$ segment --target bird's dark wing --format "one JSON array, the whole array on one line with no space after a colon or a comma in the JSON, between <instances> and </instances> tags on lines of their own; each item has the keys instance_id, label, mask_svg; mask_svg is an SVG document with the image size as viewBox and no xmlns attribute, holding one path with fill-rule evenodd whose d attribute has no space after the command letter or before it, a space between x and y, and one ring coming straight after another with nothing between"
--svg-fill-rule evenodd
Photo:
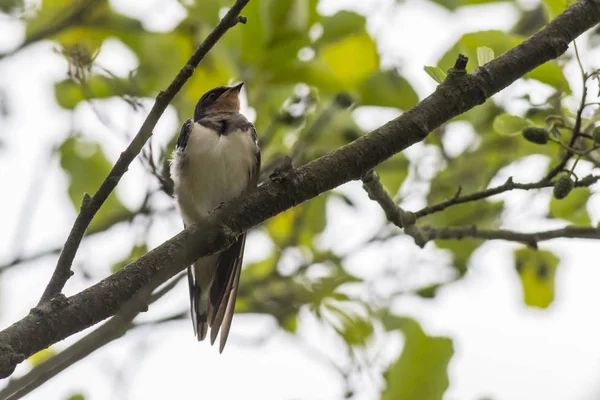
<instances>
[{"instance_id":1,"label":"bird's dark wing","mask_svg":"<svg viewBox=\"0 0 600 400\"><path fill-rule=\"evenodd\" d=\"M208 322L211 329L211 344L214 344L220 328L221 333L220 338L220 352L222 352L227 340L233 316L241 271L244 250L246 238L246 233L243 233L231 247L219 255L217 270L211 288L208 315ZM246 193L256 188L260 174L261 160L260 150L256 131L253 125L248 123L247 128L249 133L255 141L256 145L255 163L249 172L249 179Z\"/></svg>"},{"instance_id":2,"label":"bird's dark wing","mask_svg":"<svg viewBox=\"0 0 600 400\"><path fill-rule=\"evenodd\" d=\"M176 149L179 151L183 151L187 145L187 144L192 126L193 121L191 119L187 119L182 126L177 141L176 145Z\"/></svg>"}]
</instances>

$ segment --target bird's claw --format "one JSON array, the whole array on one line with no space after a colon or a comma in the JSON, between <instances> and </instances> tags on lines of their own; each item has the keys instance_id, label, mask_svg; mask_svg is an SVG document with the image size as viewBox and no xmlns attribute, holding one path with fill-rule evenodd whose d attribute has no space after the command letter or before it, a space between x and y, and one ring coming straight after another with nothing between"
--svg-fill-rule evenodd
<instances>
[{"instance_id":1,"label":"bird's claw","mask_svg":"<svg viewBox=\"0 0 600 400\"><path fill-rule=\"evenodd\" d=\"M210 212L211 215L215 213L220 211L225 208L226 204L225 202L222 202Z\"/></svg>"}]
</instances>

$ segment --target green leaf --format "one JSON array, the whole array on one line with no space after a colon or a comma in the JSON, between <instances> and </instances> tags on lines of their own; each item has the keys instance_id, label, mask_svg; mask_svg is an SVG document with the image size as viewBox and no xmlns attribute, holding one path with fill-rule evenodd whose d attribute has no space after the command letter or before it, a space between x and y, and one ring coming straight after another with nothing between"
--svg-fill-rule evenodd
<instances>
[{"instance_id":1,"label":"green leaf","mask_svg":"<svg viewBox=\"0 0 600 400\"><path fill-rule=\"evenodd\" d=\"M433 2L438 4L452 11L456 10L458 8L466 6L482 4L491 3L496 3L500 0L433 0Z\"/></svg>"},{"instance_id":2,"label":"green leaf","mask_svg":"<svg viewBox=\"0 0 600 400\"><path fill-rule=\"evenodd\" d=\"M340 308L331 304L326 304L326 308L328 309L340 318L341 322L341 327L337 327L336 324L332 324L337 333L342 337L348 346L357 347L365 346L368 340L372 335L374 331L372 322L357 315L351 315Z\"/></svg>"},{"instance_id":3,"label":"green leaf","mask_svg":"<svg viewBox=\"0 0 600 400\"><path fill-rule=\"evenodd\" d=\"M478 66L482 66L487 63L494 59L494 51L490 48L486 46L481 46L477 48L477 54Z\"/></svg>"},{"instance_id":4,"label":"green leaf","mask_svg":"<svg viewBox=\"0 0 600 400\"><path fill-rule=\"evenodd\" d=\"M261 24L263 25L267 42L272 42L276 40L281 40L282 37L289 37L290 34L297 33L304 35L308 30L312 21L311 16L311 8L314 9L313 5L309 2L305 0L263 0L259 2L261 17Z\"/></svg>"},{"instance_id":5,"label":"green leaf","mask_svg":"<svg viewBox=\"0 0 600 400\"><path fill-rule=\"evenodd\" d=\"M525 38L521 36L511 35L505 32L497 30L490 30L464 34L457 42L439 61L438 66L443 69L451 68L454 64L456 58L456 54L461 53L472 60L477 58L477 49L480 47L489 47L497 57L521 43ZM570 95L571 90L561 68L553 62L547 62L525 75L525 78L534 79L551 86L560 91ZM470 72L476 67L475 63L468 63L466 71Z\"/></svg>"},{"instance_id":6,"label":"green leaf","mask_svg":"<svg viewBox=\"0 0 600 400\"><path fill-rule=\"evenodd\" d=\"M387 71L376 71L361 84L358 89L358 101L360 105L366 105L399 108L406 111L418 102L418 97L415 91L407 80L392 70Z\"/></svg>"},{"instance_id":7,"label":"green leaf","mask_svg":"<svg viewBox=\"0 0 600 400\"><path fill-rule=\"evenodd\" d=\"M446 72L440 68L439 67L431 66L425 66L424 69L427 74L428 74L439 84L443 83L446 77Z\"/></svg>"},{"instance_id":8,"label":"green leaf","mask_svg":"<svg viewBox=\"0 0 600 400\"><path fill-rule=\"evenodd\" d=\"M372 38L368 34L364 33L363 34L350 36L334 43L322 47L320 53L320 57L334 79L335 79L341 90L350 90L357 85L361 84L364 80L375 72L379 66L379 58L375 44Z\"/></svg>"},{"instance_id":9,"label":"green leaf","mask_svg":"<svg viewBox=\"0 0 600 400\"><path fill-rule=\"evenodd\" d=\"M49 347L49 348L44 349L32 355L28 358L28 360L31 364L32 367L36 367L56 355L57 353L53 348Z\"/></svg>"},{"instance_id":10,"label":"green leaf","mask_svg":"<svg viewBox=\"0 0 600 400\"><path fill-rule=\"evenodd\" d=\"M310 284L310 301L313 306L319 306L326 299L335 297L336 292L339 287L347 283L354 283L361 282L361 279L348 273L340 264L335 264L330 269L328 275L317 279L317 280Z\"/></svg>"},{"instance_id":11,"label":"green leaf","mask_svg":"<svg viewBox=\"0 0 600 400\"><path fill-rule=\"evenodd\" d=\"M552 197L550 204L550 208L549 215L554 218L558 218L566 220L575 225L588 226L592 223L587 208L587 203L591 195L590 189L586 187L574 189L569 195L562 199L558 200Z\"/></svg>"},{"instance_id":12,"label":"green leaf","mask_svg":"<svg viewBox=\"0 0 600 400\"><path fill-rule=\"evenodd\" d=\"M260 261L249 264L244 267L244 276L251 277L248 279L257 280L265 279L268 277L276 270L278 258L273 253L270 256Z\"/></svg>"},{"instance_id":13,"label":"green leaf","mask_svg":"<svg viewBox=\"0 0 600 400\"><path fill-rule=\"evenodd\" d=\"M147 244L143 244L139 245L135 245L132 249L129 255L123 259L115 263L111 268L111 273L114 273L121 269L132 262L136 261L139 258L145 255L148 251Z\"/></svg>"},{"instance_id":14,"label":"green leaf","mask_svg":"<svg viewBox=\"0 0 600 400\"><path fill-rule=\"evenodd\" d=\"M281 325L282 328L286 331L292 333L296 333L298 326L298 318L296 314L288 316L284 319L282 324Z\"/></svg>"},{"instance_id":15,"label":"green leaf","mask_svg":"<svg viewBox=\"0 0 600 400\"><path fill-rule=\"evenodd\" d=\"M436 240L435 243L438 248L448 250L452 255L452 266L457 273L461 277L467 272L471 256L476 249L482 244L482 240L466 239L461 240Z\"/></svg>"},{"instance_id":16,"label":"green leaf","mask_svg":"<svg viewBox=\"0 0 600 400\"><path fill-rule=\"evenodd\" d=\"M381 164L375 169L380 178L381 183L392 197L397 194L402 184L408 175L409 162L403 154L399 153Z\"/></svg>"},{"instance_id":17,"label":"green leaf","mask_svg":"<svg viewBox=\"0 0 600 400\"><path fill-rule=\"evenodd\" d=\"M564 75L562 68L558 65L552 62L548 62L536 68L532 71L525 75L525 78L533 79L553 87L558 90L567 94L571 94L571 90L569 84Z\"/></svg>"},{"instance_id":18,"label":"green leaf","mask_svg":"<svg viewBox=\"0 0 600 400\"><path fill-rule=\"evenodd\" d=\"M84 394L80 393L76 393L71 395L70 395L67 400L85 400L85 398Z\"/></svg>"},{"instance_id":19,"label":"green leaf","mask_svg":"<svg viewBox=\"0 0 600 400\"><path fill-rule=\"evenodd\" d=\"M335 42L356 34L361 34L365 31L366 18L356 13L349 11L340 11L330 17L327 17L322 20L323 33L316 43L319 44L323 44Z\"/></svg>"},{"instance_id":20,"label":"green leaf","mask_svg":"<svg viewBox=\"0 0 600 400\"><path fill-rule=\"evenodd\" d=\"M543 0L542 2L544 10L547 16L548 20L551 20L557 17L561 13L569 6L576 2L573 0Z\"/></svg>"},{"instance_id":21,"label":"green leaf","mask_svg":"<svg viewBox=\"0 0 600 400\"><path fill-rule=\"evenodd\" d=\"M283 247L302 244L311 248L313 239L326 228L326 200L329 195L325 194L317 197L306 203L300 205L276 216L267 221L264 225L271 238L277 246Z\"/></svg>"},{"instance_id":22,"label":"green leaf","mask_svg":"<svg viewBox=\"0 0 600 400\"><path fill-rule=\"evenodd\" d=\"M419 324L413 319L390 315L382 317L382 321L387 330L394 330L399 329L403 332L405 339L403 350L399 358L391 365L386 374L386 387L382 394L381 400L441 400L449 384L447 369L454 352L452 340L446 337L436 337L425 334Z\"/></svg>"},{"instance_id":23,"label":"green leaf","mask_svg":"<svg viewBox=\"0 0 600 400\"><path fill-rule=\"evenodd\" d=\"M555 277L560 259L551 252L543 250L533 250L529 248L522 248L515 251L515 269L519 275L523 291L523 299L526 305L533 307L546 308L553 302L555 294Z\"/></svg>"},{"instance_id":24,"label":"green leaf","mask_svg":"<svg viewBox=\"0 0 600 400\"><path fill-rule=\"evenodd\" d=\"M509 114L504 113L499 115L494 119L493 123L493 127L494 131L502 135L507 136L515 136L520 134L523 128L532 124L532 121L521 117Z\"/></svg>"},{"instance_id":25,"label":"green leaf","mask_svg":"<svg viewBox=\"0 0 600 400\"><path fill-rule=\"evenodd\" d=\"M66 109L73 109L81 102L90 99L100 99L126 95L133 96L138 96L142 94L131 81L123 79L98 75L94 75L89 78L84 85L75 82L69 79L56 83L54 87L56 100L60 106Z\"/></svg>"},{"instance_id":26,"label":"green leaf","mask_svg":"<svg viewBox=\"0 0 600 400\"><path fill-rule=\"evenodd\" d=\"M106 158L99 144L74 137L66 139L59 148L60 162L62 168L67 174L69 181L68 193L75 210L79 210L85 192L91 195L96 192L110 171L112 166ZM131 215L129 211L121 202L114 191L106 200L92 221L88 229L88 233L106 229Z\"/></svg>"},{"instance_id":27,"label":"green leaf","mask_svg":"<svg viewBox=\"0 0 600 400\"><path fill-rule=\"evenodd\" d=\"M0 3L0 11L8 15L10 15L14 12L16 14L20 14L24 12L24 0L1 0Z\"/></svg>"},{"instance_id":28,"label":"green leaf","mask_svg":"<svg viewBox=\"0 0 600 400\"><path fill-rule=\"evenodd\" d=\"M30 38L36 35L43 30L44 30L69 13L79 2L75 0L42 0L39 8L33 17L27 21L26 30L25 32L26 38Z\"/></svg>"}]
</instances>

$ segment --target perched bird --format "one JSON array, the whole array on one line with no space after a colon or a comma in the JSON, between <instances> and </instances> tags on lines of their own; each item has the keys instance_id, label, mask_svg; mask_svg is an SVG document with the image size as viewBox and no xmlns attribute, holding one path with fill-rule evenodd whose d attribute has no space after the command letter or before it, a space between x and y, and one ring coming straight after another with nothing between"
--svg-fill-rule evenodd
<instances>
[{"instance_id":1,"label":"perched bird","mask_svg":"<svg viewBox=\"0 0 600 400\"><path fill-rule=\"evenodd\" d=\"M185 227L205 217L220 206L257 187L261 161L257 134L254 126L240 112L240 93L243 83L231 87L223 86L210 90L201 97L196 106L193 119L187 119L181 129L171 165L171 173L174 183L174 192ZM219 352L223 351L231 326L241 269L246 235L244 234L232 245L221 253L201 258L188 269L188 277L192 320L195 334L199 341L204 340L210 327L212 345L221 329Z\"/></svg>"}]
</instances>

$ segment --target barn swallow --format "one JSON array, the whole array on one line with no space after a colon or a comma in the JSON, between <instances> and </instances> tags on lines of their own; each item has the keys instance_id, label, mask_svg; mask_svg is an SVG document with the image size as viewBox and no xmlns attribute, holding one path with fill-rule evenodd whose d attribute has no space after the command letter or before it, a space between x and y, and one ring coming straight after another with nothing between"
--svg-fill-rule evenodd
<instances>
[{"instance_id":1,"label":"barn swallow","mask_svg":"<svg viewBox=\"0 0 600 400\"><path fill-rule=\"evenodd\" d=\"M171 173L174 183L174 192L183 221L186 227L209 215L213 210L255 188L260 174L261 157L256 128L240 112L240 93L243 83L233 86L221 86L207 92L199 100L195 108L193 119L186 120L181 129L171 165ZM225 346L231 325L239 282L246 237L244 233L226 250L221 253L201 258L188 268L188 278L192 321L195 334L200 342L205 339L210 328L211 345L215 342L220 329L220 353Z\"/></svg>"}]
</instances>

